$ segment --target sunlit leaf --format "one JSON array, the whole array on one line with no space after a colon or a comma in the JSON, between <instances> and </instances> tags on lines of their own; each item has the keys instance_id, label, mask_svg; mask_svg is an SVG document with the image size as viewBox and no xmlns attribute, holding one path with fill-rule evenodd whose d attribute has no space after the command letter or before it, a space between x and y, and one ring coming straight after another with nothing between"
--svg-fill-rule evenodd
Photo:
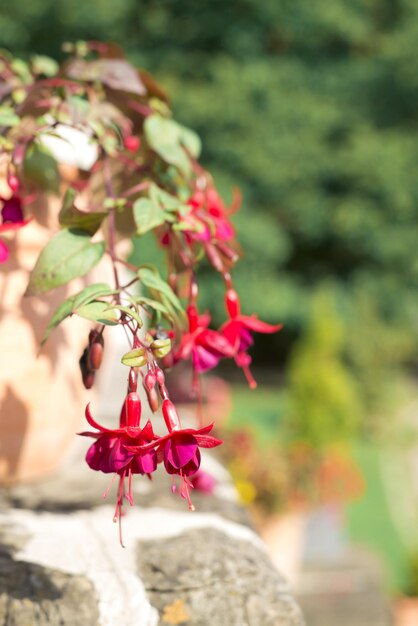
<instances>
[{"instance_id":1,"label":"sunlit leaf","mask_svg":"<svg viewBox=\"0 0 418 626\"><path fill-rule=\"evenodd\" d=\"M38 295L49 291L74 279L85 275L91 268L95 266L103 255L105 250L105 242L92 243L88 234L82 231L64 230L54 236L48 243L42 251L31 274L28 286L25 295Z\"/></svg>"},{"instance_id":2,"label":"sunlit leaf","mask_svg":"<svg viewBox=\"0 0 418 626\"><path fill-rule=\"evenodd\" d=\"M117 293L109 287L106 283L98 283L85 287L84 289L68 298L60 304L53 314L41 341L41 346L45 343L52 331L64 320L71 315L77 312L78 308L100 297L104 297Z\"/></svg>"},{"instance_id":3,"label":"sunlit leaf","mask_svg":"<svg viewBox=\"0 0 418 626\"><path fill-rule=\"evenodd\" d=\"M59 223L66 228L71 228L87 232L89 235L93 235L100 227L102 222L107 216L107 212L93 212L89 213L78 209L74 206L74 200L76 193L74 189L69 188L66 193L63 202L62 207L58 215Z\"/></svg>"},{"instance_id":4,"label":"sunlit leaf","mask_svg":"<svg viewBox=\"0 0 418 626\"><path fill-rule=\"evenodd\" d=\"M113 308L107 302L99 301L93 301L78 308L77 313L80 317L103 324L110 325L114 325L118 324L118 318Z\"/></svg>"}]
</instances>

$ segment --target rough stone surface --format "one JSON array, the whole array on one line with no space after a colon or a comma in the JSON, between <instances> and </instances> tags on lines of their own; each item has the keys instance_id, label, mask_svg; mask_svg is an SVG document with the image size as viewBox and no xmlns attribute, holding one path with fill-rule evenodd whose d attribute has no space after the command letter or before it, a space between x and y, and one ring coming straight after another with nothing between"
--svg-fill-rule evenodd
<instances>
[{"instance_id":1,"label":"rough stone surface","mask_svg":"<svg viewBox=\"0 0 418 626\"><path fill-rule=\"evenodd\" d=\"M152 482L142 477L135 477L133 488L136 506L123 518L125 549L120 548L117 527L112 523L116 480L106 501L102 496L112 477L90 471L83 459L89 443L80 438L64 468L54 476L34 485L24 485L0 490L0 626L150 626L180 624L188 626L303 626L302 616L286 585L272 565L259 538L253 530L247 512L239 505L230 477L214 455L205 453L202 466L218 480L215 492L209 496L195 491L192 495L196 513L188 512L186 501L171 493L170 480L160 471Z\"/></svg>"},{"instance_id":2,"label":"rough stone surface","mask_svg":"<svg viewBox=\"0 0 418 626\"><path fill-rule=\"evenodd\" d=\"M152 605L160 611L160 625L173 624L182 624L188 626L300 626L303 622L301 613L290 594L288 586L273 567L266 554L255 546L243 541L232 539L218 530L209 527L193 530L169 540L139 542L137 559L139 573L147 591Z\"/></svg>"},{"instance_id":3,"label":"rough stone surface","mask_svg":"<svg viewBox=\"0 0 418 626\"><path fill-rule=\"evenodd\" d=\"M14 558L14 552L22 543L22 538L16 540L3 529L0 548L0 625L5 626L57 626L61 625L76 626L94 626L99 624L98 619L99 615L94 586L86 577L73 575Z\"/></svg>"}]
</instances>

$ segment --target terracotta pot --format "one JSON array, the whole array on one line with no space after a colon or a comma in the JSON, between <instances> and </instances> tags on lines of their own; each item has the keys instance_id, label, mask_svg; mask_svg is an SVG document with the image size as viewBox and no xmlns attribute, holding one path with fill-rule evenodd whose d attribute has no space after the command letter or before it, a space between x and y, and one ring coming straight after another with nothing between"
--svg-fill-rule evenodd
<instances>
[{"instance_id":1,"label":"terracotta pot","mask_svg":"<svg viewBox=\"0 0 418 626\"><path fill-rule=\"evenodd\" d=\"M51 236L51 230L33 221L7 240L11 255L8 262L0 267L0 483L7 484L39 478L57 467L83 421L83 404L87 401L78 368L78 360L85 345L90 324L76 318L68 319L54 332L38 356L40 339L55 308L68 295L67 288L59 288L43 298L23 298L27 284L29 272L33 266L41 249ZM83 287L80 280L78 285L71 285L72 292Z\"/></svg>"},{"instance_id":2,"label":"terracotta pot","mask_svg":"<svg viewBox=\"0 0 418 626\"><path fill-rule=\"evenodd\" d=\"M259 531L267 546L271 560L281 573L294 585L297 581L300 573L303 560L305 541L305 532L307 515L305 511L295 511L291 512L276 514L271 516L260 526Z\"/></svg>"},{"instance_id":3,"label":"terracotta pot","mask_svg":"<svg viewBox=\"0 0 418 626\"><path fill-rule=\"evenodd\" d=\"M418 597L404 597L399 599L398 599L395 605L395 626L418 626Z\"/></svg>"}]
</instances>

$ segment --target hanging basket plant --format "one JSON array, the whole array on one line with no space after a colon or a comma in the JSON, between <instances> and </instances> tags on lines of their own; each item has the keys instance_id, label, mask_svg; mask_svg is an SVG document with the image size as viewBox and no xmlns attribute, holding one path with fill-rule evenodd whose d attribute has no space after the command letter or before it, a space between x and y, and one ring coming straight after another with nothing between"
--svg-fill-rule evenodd
<instances>
[{"instance_id":1,"label":"hanging basket plant","mask_svg":"<svg viewBox=\"0 0 418 626\"><path fill-rule=\"evenodd\" d=\"M184 361L192 362L194 391L198 399L201 374L216 367L221 359L233 359L245 374L251 387L257 386L250 370L253 333L273 333L280 329L241 312L239 297L233 286L233 268L240 255L231 216L238 208L238 193L229 208L221 198L209 173L198 163L201 147L198 135L174 120L166 93L149 74L132 66L115 45L92 42L66 46L69 57L61 66L47 57L36 57L26 63L5 53L0 57L0 166L7 184L1 194L0 261L4 272L11 260L10 242L24 229L28 233L40 219L40 209L51 195L61 198L49 237L30 274L25 296L39 298L88 274L104 258L112 268L112 282L94 282L70 294L56 309L45 328L41 349L64 320L75 315L93 323L79 364L85 388L93 387L111 327L123 326L129 341L127 352L120 355L121 367L126 369L127 387L119 418L112 430L94 421L94 409L87 405L85 415L92 430L80 434L94 439L85 459L92 469L116 475L120 479L114 520L120 520L124 498L132 505L132 478L134 474L151 475L161 463L169 474L179 477L179 492L193 509L190 496L191 478L200 467L200 449L217 446L222 442L210 434L213 425L184 428L166 387L164 370ZM226 322L218 329L210 329L210 313L198 311L199 267L211 268L225 285ZM165 251L166 273L148 263L136 266L130 259L128 247L120 244L153 232L156 244ZM152 424L152 415L161 409L167 432L157 435ZM149 399L145 419L141 419L141 403L136 389L140 381Z\"/></svg>"}]
</instances>

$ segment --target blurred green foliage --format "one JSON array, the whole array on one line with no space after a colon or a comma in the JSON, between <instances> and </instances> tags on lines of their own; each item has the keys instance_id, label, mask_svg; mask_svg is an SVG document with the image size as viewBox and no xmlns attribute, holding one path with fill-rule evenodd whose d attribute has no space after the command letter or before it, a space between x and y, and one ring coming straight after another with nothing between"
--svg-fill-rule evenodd
<instances>
[{"instance_id":1,"label":"blurred green foliage","mask_svg":"<svg viewBox=\"0 0 418 626\"><path fill-rule=\"evenodd\" d=\"M357 434L363 411L359 401L359 394L357 385L348 368L343 363L341 358L344 339L344 328L336 314L332 296L325 292L318 292L312 303L312 312L306 330L296 344L290 359L288 372L289 414L287 419L289 434L292 439L307 441L315 450L323 452L330 446L347 442Z\"/></svg>"},{"instance_id":2,"label":"blurred green foliage","mask_svg":"<svg viewBox=\"0 0 418 626\"><path fill-rule=\"evenodd\" d=\"M214 173L221 190L228 195L233 184L241 187L244 198L243 210L236 216L237 232L247 254L233 275L243 296L245 310L271 322L284 321L287 329L273 338L259 338L258 359L272 362L285 361L295 338L308 326L311 296L325 283L333 292L347 336L342 355L359 383L362 404L375 408L383 390L403 366L415 363L418 345L417 313L418 297L418 179L416 169L418 158L418 3L413 0L316 0L263 0L124 0L80 2L76 0L15 0L0 9L2 44L17 54L33 52L59 55L62 41L88 38L113 40L123 45L132 59L153 72L172 94L176 118L199 132L204 144L203 161ZM215 285L202 298L202 305L219 302L216 322L222 319L222 285ZM305 347L305 362L314 357L312 345Z\"/></svg>"}]
</instances>

